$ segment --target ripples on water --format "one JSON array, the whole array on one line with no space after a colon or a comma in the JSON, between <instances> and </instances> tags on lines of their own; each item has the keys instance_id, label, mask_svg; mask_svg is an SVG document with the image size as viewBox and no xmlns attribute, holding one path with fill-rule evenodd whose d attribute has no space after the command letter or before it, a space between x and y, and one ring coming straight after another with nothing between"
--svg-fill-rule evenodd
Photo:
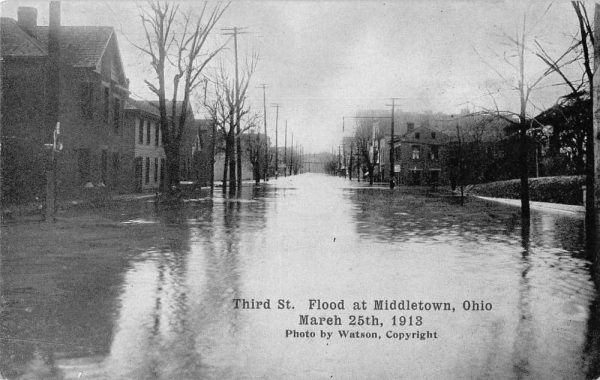
<instances>
[{"instance_id":1,"label":"ripples on water","mask_svg":"<svg viewBox=\"0 0 600 380\"><path fill-rule=\"evenodd\" d=\"M2 273L1 372L9 377L81 378L277 378L585 378L597 373L598 335L597 298L583 244L582 219L534 211L531 228L522 228L517 209L478 201L462 209L453 199L435 194L421 195L375 187L371 188L330 177L305 175L245 188L241 198L200 198L169 208L146 203L114 209L101 223L61 224L33 234L18 226L8 226L2 240ZM308 341L284 339L281 332L297 325L298 312L233 312L232 298L289 298L304 310L306 298L371 300L377 298L448 301L459 307L464 299L484 300L495 305L492 313L426 314L427 328L438 330L442 338L435 342Z\"/></svg>"}]
</instances>

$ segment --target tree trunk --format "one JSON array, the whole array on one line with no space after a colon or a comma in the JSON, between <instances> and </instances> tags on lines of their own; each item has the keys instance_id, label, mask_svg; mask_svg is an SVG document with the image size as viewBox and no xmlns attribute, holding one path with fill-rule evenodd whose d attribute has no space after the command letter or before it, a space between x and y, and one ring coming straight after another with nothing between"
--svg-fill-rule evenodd
<instances>
[{"instance_id":1,"label":"tree trunk","mask_svg":"<svg viewBox=\"0 0 600 380\"><path fill-rule=\"evenodd\" d=\"M253 166L253 175L255 182L256 185L258 185L260 181L260 167L259 162L260 164L260 158L257 158L257 159L254 165Z\"/></svg>"},{"instance_id":2,"label":"tree trunk","mask_svg":"<svg viewBox=\"0 0 600 380\"><path fill-rule=\"evenodd\" d=\"M236 152L237 172L237 185L241 190L242 182L242 157L241 136L239 122L236 128L237 129L236 146Z\"/></svg>"},{"instance_id":3,"label":"tree trunk","mask_svg":"<svg viewBox=\"0 0 600 380\"><path fill-rule=\"evenodd\" d=\"M229 194L234 195L237 189L236 178L237 175L236 170L236 154L235 156L236 149L235 138L234 131L235 131L233 126L231 126L230 132L228 137L229 141L230 148L229 165Z\"/></svg>"},{"instance_id":4,"label":"tree trunk","mask_svg":"<svg viewBox=\"0 0 600 380\"><path fill-rule=\"evenodd\" d=\"M520 176L520 193L521 201L522 219L530 220L529 190L528 181L528 155L527 122L522 120L520 127L520 145L519 154Z\"/></svg>"},{"instance_id":5,"label":"tree trunk","mask_svg":"<svg viewBox=\"0 0 600 380\"><path fill-rule=\"evenodd\" d=\"M166 159L166 170L165 181L167 185L167 192L172 193L174 189L179 188L179 165L180 157L179 144L174 143L164 147Z\"/></svg>"},{"instance_id":6,"label":"tree trunk","mask_svg":"<svg viewBox=\"0 0 600 380\"><path fill-rule=\"evenodd\" d=\"M351 182L352 180L352 171L354 167L354 157L352 154L352 148L350 148L350 165L348 168L348 178Z\"/></svg>"},{"instance_id":7,"label":"tree trunk","mask_svg":"<svg viewBox=\"0 0 600 380\"><path fill-rule=\"evenodd\" d=\"M369 184L372 185L373 185L374 181L374 165L369 163L368 165L369 177Z\"/></svg>"},{"instance_id":8,"label":"tree trunk","mask_svg":"<svg viewBox=\"0 0 600 380\"><path fill-rule=\"evenodd\" d=\"M229 164L229 160L231 149L229 138L229 134L227 134L225 140L225 153L223 170L222 185L222 189L223 193L226 193L227 186L228 170Z\"/></svg>"},{"instance_id":9,"label":"tree trunk","mask_svg":"<svg viewBox=\"0 0 600 380\"><path fill-rule=\"evenodd\" d=\"M210 171L211 169L210 176L210 188L211 196L214 192L214 171L215 161L216 129L216 124L213 120L212 127L211 145L210 160L210 166L211 164Z\"/></svg>"}]
</instances>

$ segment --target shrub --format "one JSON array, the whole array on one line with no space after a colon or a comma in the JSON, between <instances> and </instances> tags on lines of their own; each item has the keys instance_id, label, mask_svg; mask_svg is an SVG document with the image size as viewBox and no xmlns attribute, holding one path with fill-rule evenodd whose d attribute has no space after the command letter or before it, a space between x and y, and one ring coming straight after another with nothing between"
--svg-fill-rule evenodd
<instances>
[{"instance_id":1,"label":"shrub","mask_svg":"<svg viewBox=\"0 0 600 380\"><path fill-rule=\"evenodd\" d=\"M561 176L557 177L551 177L529 178L530 200L535 201L579 205L583 205L583 194L581 188L585 182L584 176ZM468 190L472 193L483 196L502 198L520 199L520 180L516 179L512 180L502 181L474 185Z\"/></svg>"}]
</instances>

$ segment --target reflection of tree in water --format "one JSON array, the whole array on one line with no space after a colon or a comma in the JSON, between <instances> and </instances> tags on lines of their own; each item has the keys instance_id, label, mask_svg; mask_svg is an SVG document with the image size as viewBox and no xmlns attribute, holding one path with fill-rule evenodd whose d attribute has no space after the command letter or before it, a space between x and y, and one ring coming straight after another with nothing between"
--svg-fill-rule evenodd
<instances>
[{"instance_id":1,"label":"reflection of tree in water","mask_svg":"<svg viewBox=\"0 0 600 380\"><path fill-rule=\"evenodd\" d=\"M534 349L535 345L534 322L533 324L531 306L531 288L529 276L529 272L532 268L530 253L530 225L528 220L523 220L521 227L521 244L522 248L521 255L521 274L518 285L519 293L518 304L517 309L519 313L515 336L516 337L513 348L513 370L515 377L519 379L530 376L530 356Z\"/></svg>"},{"instance_id":2,"label":"reflection of tree in water","mask_svg":"<svg viewBox=\"0 0 600 380\"><path fill-rule=\"evenodd\" d=\"M239 325L238 314L232 311L232 300L240 295L240 247L242 235L263 229L265 224L263 202L251 202L243 198L227 198L187 206L179 212L173 209L162 219L171 231L166 246L159 249L158 272L152 339L149 344L169 351L169 372L165 373L165 358L158 360L155 365L158 371L162 362L163 377L171 376L196 378L207 377L228 378L227 369L217 368L205 364L202 358L215 352L229 351L232 356ZM189 229L189 234L184 236L174 235L181 228ZM264 196L263 190L258 188L248 196ZM165 340L165 326L169 327L168 343ZM178 246L178 241L190 242L184 246ZM168 314L164 310L170 304ZM168 316L168 321L162 320Z\"/></svg>"},{"instance_id":3,"label":"reflection of tree in water","mask_svg":"<svg viewBox=\"0 0 600 380\"><path fill-rule=\"evenodd\" d=\"M587 331L584 349L584 354L586 369L586 374L588 378L596 378L600 377L600 292L597 291L600 286L600 221L596 221L596 232L588 231L587 236L586 249L589 254L589 259L594 261L591 268L592 276L596 286L596 294L593 300L590 304L589 311L589 318L587 322Z\"/></svg>"},{"instance_id":4,"label":"reflection of tree in water","mask_svg":"<svg viewBox=\"0 0 600 380\"><path fill-rule=\"evenodd\" d=\"M195 376L202 359L196 356L196 337L194 333L194 321L195 316L190 309L190 291L187 279L195 269L190 269L189 264L191 252L191 233L188 219L210 215L206 210L206 205L199 209L187 206L183 203L179 203L157 212L157 216L164 228L161 238L161 242L151 259L155 261L157 273L154 294L154 306L151 313L152 323L147 342L149 347L148 358L143 362L146 367L141 373L155 377L172 377L174 373L180 376ZM162 353L156 356L157 351Z\"/></svg>"},{"instance_id":5,"label":"reflection of tree in water","mask_svg":"<svg viewBox=\"0 0 600 380\"><path fill-rule=\"evenodd\" d=\"M585 250L585 233L583 219L576 216L566 215L558 213L546 213L533 211L531 218L531 244L537 247L541 247L553 249L560 249L569 252L570 257L588 259Z\"/></svg>"}]
</instances>

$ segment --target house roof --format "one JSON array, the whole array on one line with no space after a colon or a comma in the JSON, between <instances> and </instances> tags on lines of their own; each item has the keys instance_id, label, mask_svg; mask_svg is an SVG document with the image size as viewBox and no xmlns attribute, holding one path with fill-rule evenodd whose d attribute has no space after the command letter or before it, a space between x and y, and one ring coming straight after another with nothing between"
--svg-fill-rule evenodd
<instances>
[{"instance_id":1,"label":"house roof","mask_svg":"<svg viewBox=\"0 0 600 380\"><path fill-rule=\"evenodd\" d=\"M14 19L4 17L0 17L0 51L2 57L43 57L47 56L47 52L45 46L25 32L17 23Z\"/></svg>"},{"instance_id":2,"label":"house roof","mask_svg":"<svg viewBox=\"0 0 600 380\"><path fill-rule=\"evenodd\" d=\"M166 103L166 111L168 116L172 116L172 101L167 100ZM183 103L183 101L177 101L176 104L176 112L179 116ZM150 101L149 103L158 111L159 103L158 101ZM188 101L187 110L188 113L193 113L193 110L191 106Z\"/></svg>"},{"instance_id":3,"label":"house roof","mask_svg":"<svg viewBox=\"0 0 600 380\"><path fill-rule=\"evenodd\" d=\"M448 135L434 128L426 126L423 126L416 128L412 131L404 133L399 140L394 139L396 143L398 141L403 142L411 142L431 144L445 144L449 139ZM416 135L417 133L421 135L419 137L417 140ZM432 133L435 133L435 138L432 137Z\"/></svg>"},{"instance_id":4,"label":"house roof","mask_svg":"<svg viewBox=\"0 0 600 380\"><path fill-rule=\"evenodd\" d=\"M129 98L125 104L124 108L127 112L127 110L131 110L135 111L137 110L151 114L158 117L159 116L159 112L158 108L149 102L144 100L137 100Z\"/></svg>"},{"instance_id":5,"label":"house roof","mask_svg":"<svg viewBox=\"0 0 600 380\"><path fill-rule=\"evenodd\" d=\"M101 26L60 26L60 35L61 61L65 64L77 67L97 67L114 32L113 27ZM0 49L2 57L44 57L48 55L48 26L36 26L34 37L30 35L13 19L1 17L1 30Z\"/></svg>"},{"instance_id":6,"label":"house roof","mask_svg":"<svg viewBox=\"0 0 600 380\"><path fill-rule=\"evenodd\" d=\"M125 105L125 110L139 110L153 115L158 117L160 115L159 110L159 101L151 101L141 100L129 99ZM166 101L166 108L167 114L169 117L172 113L172 101ZM183 103L182 101L177 101L176 111L179 115ZM187 112L190 113L194 113L190 106L188 103ZM201 121L203 120L197 120L195 122Z\"/></svg>"},{"instance_id":7,"label":"house roof","mask_svg":"<svg viewBox=\"0 0 600 380\"><path fill-rule=\"evenodd\" d=\"M100 26L61 26L60 31L60 37L61 59L63 63L77 67L96 67L100 61L103 54L114 31L112 27ZM48 46L48 26L37 26L37 38L44 46Z\"/></svg>"}]
</instances>

